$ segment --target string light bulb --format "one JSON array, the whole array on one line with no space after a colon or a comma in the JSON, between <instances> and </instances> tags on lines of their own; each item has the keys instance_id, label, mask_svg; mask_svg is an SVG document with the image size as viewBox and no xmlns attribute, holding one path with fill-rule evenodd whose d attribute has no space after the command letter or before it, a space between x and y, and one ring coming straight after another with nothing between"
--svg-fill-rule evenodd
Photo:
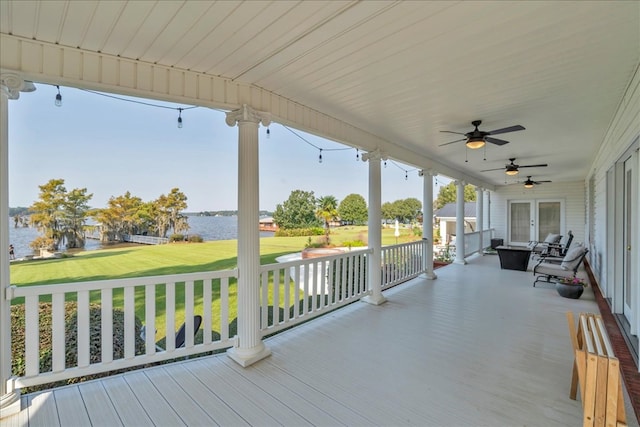
<instances>
[{"instance_id":1,"label":"string light bulb","mask_svg":"<svg viewBox=\"0 0 640 427\"><path fill-rule=\"evenodd\" d=\"M360 159L359 150L360 149L356 148L356 160L358 161Z\"/></svg>"},{"instance_id":2,"label":"string light bulb","mask_svg":"<svg viewBox=\"0 0 640 427\"><path fill-rule=\"evenodd\" d=\"M181 115L183 108L178 108L179 114L179 116L177 120L178 125L177 123L178 128L182 128L183 126L183 121Z\"/></svg>"},{"instance_id":3,"label":"string light bulb","mask_svg":"<svg viewBox=\"0 0 640 427\"><path fill-rule=\"evenodd\" d=\"M385 169L387 166L387 162L385 159L384 164Z\"/></svg>"},{"instance_id":4,"label":"string light bulb","mask_svg":"<svg viewBox=\"0 0 640 427\"><path fill-rule=\"evenodd\" d=\"M268 140L270 137L270 130L268 127L266 130L266 136Z\"/></svg>"},{"instance_id":5,"label":"string light bulb","mask_svg":"<svg viewBox=\"0 0 640 427\"><path fill-rule=\"evenodd\" d=\"M319 163L322 163L323 160L322 155L322 149L319 149Z\"/></svg>"},{"instance_id":6,"label":"string light bulb","mask_svg":"<svg viewBox=\"0 0 640 427\"><path fill-rule=\"evenodd\" d=\"M58 91L56 96L55 97L55 106L60 107L62 106L62 96L60 92L60 89L58 85L56 85L56 87Z\"/></svg>"},{"instance_id":7,"label":"string light bulb","mask_svg":"<svg viewBox=\"0 0 640 427\"><path fill-rule=\"evenodd\" d=\"M408 171L405 170L405 180L408 180Z\"/></svg>"}]
</instances>

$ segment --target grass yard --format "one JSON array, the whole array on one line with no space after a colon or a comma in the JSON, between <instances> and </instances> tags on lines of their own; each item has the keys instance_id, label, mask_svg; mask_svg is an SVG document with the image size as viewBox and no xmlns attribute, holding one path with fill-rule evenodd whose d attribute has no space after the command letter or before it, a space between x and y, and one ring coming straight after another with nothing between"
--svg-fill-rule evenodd
<instances>
[{"instance_id":1,"label":"grass yard","mask_svg":"<svg viewBox=\"0 0 640 427\"><path fill-rule=\"evenodd\" d=\"M81 252L67 258L16 262L11 264L10 279L12 284L20 286L67 283L163 275L231 269L237 267L237 240L232 240L198 243L177 243L154 246L132 246ZM275 263L278 256L302 251L308 241L308 237L269 237L260 239L261 265ZM333 229L330 237L332 243L339 246L344 242L360 240L367 242L367 226L348 226ZM164 337L165 307L164 284L156 287L156 327L159 329L157 339ZM176 288L176 329L184 320L184 285L178 284ZM144 296L144 287L136 287L136 314L142 321L145 317ZM230 285L230 321L236 317L236 284L234 280ZM383 245L396 244L395 228L383 228L382 235ZM202 283L195 282L195 313L202 313ZM410 229L401 228L398 244L419 239ZM115 290L113 295L114 301L114 308L123 306L123 290ZM219 293L219 284L214 283L214 312L219 312L219 301L215 298ZM91 302L99 302L100 292L96 291L91 294ZM75 300L75 294L66 294L66 300L70 301ZM314 236L311 241L316 241L319 236ZM284 293L281 289L281 298ZM21 303L17 300L13 303Z\"/></svg>"}]
</instances>

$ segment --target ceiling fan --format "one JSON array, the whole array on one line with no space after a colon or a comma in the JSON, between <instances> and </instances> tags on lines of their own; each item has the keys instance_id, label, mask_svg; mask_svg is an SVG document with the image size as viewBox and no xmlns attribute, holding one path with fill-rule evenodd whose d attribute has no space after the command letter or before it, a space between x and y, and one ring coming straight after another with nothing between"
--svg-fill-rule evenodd
<instances>
[{"instance_id":1,"label":"ceiling fan","mask_svg":"<svg viewBox=\"0 0 640 427\"><path fill-rule=\"evenodd\" d=\"M498 170L505 170L506 175L515 175L519 173L519 168L542 167L547 167L547 164L525 165L518 165L514 163L515 158L510 158L510 163L503 168L497 168L493 169L483 170L481 172L493 171Z\"/></svg>"},{"instance_id":2,"label":"ceiling fan","mask_svg":"<svg viewBox=\"0 0 640 427\"><path fill-rule=\"evenodd\" d=\"M450 131L440 131L440 132L457 134L466 136L465 138L439 145L443 146L466 140L466 144L468 148L475 149L482 148L486 142L501 146L510 142L508 141L490 137L490 135L493 135L511 132L525 130L524 126L516 125L487 132L485 131L479 131L478 126L483 122L480 120L476 120L471 123L475 128L473 131L465 133Z\"/></svg>"},{"instance_id":3,"label":"ceiling fan","mask_svg":"<svg viewBox=\"0 0 640 427\"><path fill-rule=\"evenodd\" d=\"M527 176L527 180L525 181L524 182L524 187L527 188L531 188L535 185L538 185L542 183L548 183L553 182L549 180L533 181L531 178L531 176Z\"/></svg>"}]
</instances>

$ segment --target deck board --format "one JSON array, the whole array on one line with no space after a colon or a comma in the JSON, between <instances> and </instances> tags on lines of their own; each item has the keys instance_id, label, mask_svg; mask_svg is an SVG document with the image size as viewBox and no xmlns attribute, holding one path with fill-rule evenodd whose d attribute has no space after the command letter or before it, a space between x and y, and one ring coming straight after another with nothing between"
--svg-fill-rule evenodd
<instances>
[{"instance_id":1,"label":"deck board","mask_svg":"<svg viewBox=\"0 0 640 427\"><path fill-rule=\"evenodd\" d=\"M91 381L79 384L78 388L87 411L91 426L96 427L102 426L106 427L123 425L121 420L102 383L97 381Z\"/></svg>"},{"instance_id":2,"label":"deck board","mask_svg":"<svg viewBox=\"0 0 640 427\"><path fill-rule=\"evenodd\" d=\"M453 265L437 270L438 280L419 278L384 292L387 302L379 306L358 302L264 340L272 356L243 369L224 354L197 358L127 373L77 386L79 393L44 393L27 396L29 403L17 417L32 426L58 423L58 412L79 402L93 421L98 400L108 398L104 417L116 417L125 426L152 425L274 425L359 426L366 425L463 426L563 426L583 424L581 402L568 399L573 359L565 312L599 312L591 288L578 301L559 297L553 287L544 284L533 288L531 272L500 270L498 257L486 256L470 260L468 265ZM628 426L639 426L626 395ZM10 417L7 426L21 424Z\"/></svg>"},{"instance_id":3,"label":"deck board","mask_svg":"<svg viewBox=\"0 0 640 427\"><path fill-rule=\"evenodd\" d=\"M152 426L154 425L144 408L142 404L138 399L125 380L123 376L115 376L102 380L101 382L105 389L110 401L114 406L122 423L129 426L133 425L140 426Z\"/></svg>"}]
</instances>

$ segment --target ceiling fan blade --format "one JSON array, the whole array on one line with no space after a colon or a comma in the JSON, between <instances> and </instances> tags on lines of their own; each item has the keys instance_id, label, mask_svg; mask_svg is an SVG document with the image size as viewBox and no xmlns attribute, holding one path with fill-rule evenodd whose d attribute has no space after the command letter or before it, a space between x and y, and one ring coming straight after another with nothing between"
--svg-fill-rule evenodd
<instances>
[{"instance_id":1,"label":"ceiling fan blade","mask_svg":"<svg viewBox=\"0 0 640 427\"><path fill-rule=\"evenodd\" d=\"M500 146L509 143L509 141L493 138L487 136L483 139L487 142L489 142Z\"/></svg>"},{"instance_id":2,"label":"ceiling fan blade","mask_svg":"<svg viewBox=\"0 0 640 427\"><path fill-rule=\"evenodd\" d=\"M488 132L489 135L493 135L511 132L523 130L525 130L524 126L518 125L508 127L504 128L495 130Z\"/></svg>"},{"instance_id":3,"label":"ceiling fan blade","mask_svg":"<svg viewBox=\"0 0 640 427\"><path fill-rule=\"evenodd\" d=\"M443 146L459 142L464 141L467 139L465 138L463 139L461 139L454 141L442 144L438 145L440 146Z\"/></svg>"},{"instance_id":4,"label":"ceiling fan blade","mask_svg":"<svg viewBox=\"0 0 640 427\"><path fill-rule=\"evenodd\" d=\"M450 133L462 135L467 135L464 133L456 132L452 131L442 130L439 132L446 133Z\"/></svg>"},{"instance_id":5,"label":"ceiling fan blade","mask_svg":"<svg viewBox=\"0 0 640 427\"><path fill-rule=\"evenodd\" d=\"M536 184L543 183L549 183L553 181L547 180L543 180L541 181L535 181Z\"/></svg>"},{"instance_id":6,"label":"ceiling fan blade","mask_svg":"<svg viewBox=\"0 0 640 427\"><path fill-rule=\"evenodd\" d=\"M539 164L535 165L520 165L519 168L523 168L538 167L546 167L549 165L545 164Z\"/></svg>"},{"instance_id":7,"label":"ceiling fan blade","mask_svg":"<svg viewBox=\"0 0 640 427\"><path fill-rule=\"evenodd\" d=\"M498 168L486 170L481 170L480 172L494 171L499 170L503 170L504 172L505 168L506 167L500 167L502 168Z\"/></svg>"}]
</instances>

